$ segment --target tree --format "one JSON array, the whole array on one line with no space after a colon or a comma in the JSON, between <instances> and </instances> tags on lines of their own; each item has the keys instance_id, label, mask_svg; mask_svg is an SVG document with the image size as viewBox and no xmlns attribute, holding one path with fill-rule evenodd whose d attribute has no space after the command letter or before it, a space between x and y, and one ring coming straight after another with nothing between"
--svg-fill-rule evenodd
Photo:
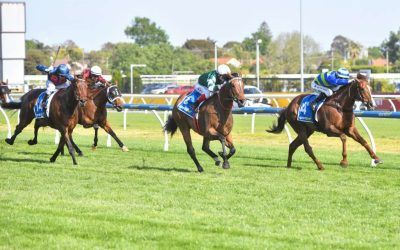
<instances>
[{"instance_id":1,"label":"tree","mask_svg":"<svg viewBox=\"0 0 400 250\"><path fill-rule=\"evenodd\" d=\"M400 28L399 31L395 32L391 31L388 39L383 42L381 46L381 50L386 54L386 51L388 51L389 57L389 61L392 63L396 63L396 62L400 57Z\"/></svg>"},{"instance_id":2,"label":"tree","mask_svg":"<svg viewBox=\"0 0 400 250\"><path fill-rule=\"evenodd\" d=\"M169 44L168 40L169 38L165 31L161 27L157 27L156 23L150 21L150 19L145 17L135 17L134 21L133 21L131 26L128 26L125 30L125 34L130 38L134 40L134 42L140 46L156 45L163 44Z\"/></svg>"},{"instance_id":3,"label":"tree","mask_svg":"<svg viewBox=\"0 0 400 250\"><path fill-rule=\"evenodd\" d=\"M187 49L191 51L196 54L197 54L206 59L212 58L214 55L215 43L216 42L209 38L205 39L190 39L185 42L182 47L182 48Z\"/></svg>"},{"instance_id":4,"label":"tree","mask_svg":"<svg viewBox=\"0 0 400 250\"><path fill-rule=\"evenodd\" d=\"M268 47L272 39L272 34L267 23L265 21L261 23L261 24L257 31L258 32L252 33L250 38L245 38L243 42L242 43L245 50L250 51L252 52L256 50L256 42L261 38L262 42L259 46L260 55L266 55L268 50Z\"/></svg>"},{"instance_id":5,"label":"tree","mask_svg":"<svg viewBox=\"0 0 400 250\"><path fill-rule=\"evenodd\" d=\"M373 59L382 58L383 56L383 55L382 51L380 47L374 46L376 47L369 47L368 50L368 56Z\"/></svg>"},{"instance_id":6,"label":"tree","mask_svg":"<svg viewBox=\"0 0 400 250\"><path fill-rule=\"evenodd\" d=\"M336 35L338 36L335 36L331 45L331 50L334 52L339 53L339 54L345 61L348 57L349 43L350 43L349 39L341 35Z\"/></svg>"},{"instance_id":7,"label":"tree","mask_svg":"<svg viewBox=\"0 0 400 250\"><path fill-rule=\"evenodd\" d=\"M26 56L24 68L25 68L25 74L29 75L30 74L38 74L38 70L37 72L36 67L38 64L50 65L50 57L52 53L52 50L50 46L48 46L37 40L26 40L25 42L26 52Z\"/></svg>"}]
</instances>

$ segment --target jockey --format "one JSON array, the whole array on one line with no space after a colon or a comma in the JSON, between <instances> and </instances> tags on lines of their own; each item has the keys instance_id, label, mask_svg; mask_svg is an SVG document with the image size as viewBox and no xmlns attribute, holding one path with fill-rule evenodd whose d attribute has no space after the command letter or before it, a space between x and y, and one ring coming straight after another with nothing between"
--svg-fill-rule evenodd
<instances>
[{"instance_id":1,"label":"jockey","mask_svg":"<svg viewBox=\"0 0 400 250\"><path fill-rule=\"evenodd\" d=\"M102 69L98 66L94 66L89 69L90 68L86 68L81 74L80 77L91 84L95 86L99 86L110 85L107 80L104 79L102 75Z\"/></svg>"},{"instance_id":2,"label":"jockey","mask_svg":"<svg viewBox=\"0 0 400 250\"><path fill-rule=\"evenodd\" d=\"M218 66L217 70L215 70L208 72L204 73L199 77L198 82L194 87L194 91L196 91L201 94L197 100L195 101L193 109L194 108L195 109L199 106L201 102L205 101L206 99L210 97L210 95L216 92L220 89L221 85L227 81L228 81L231 75L231 71L229 67L227 65L223 64Z\"/></svg>"},{"instance_id":3,"label":"jockey","mask_svg":"<svg viewBox=\"0 0 400 250\"><path fill-rule=\"evenodd\" d=\"M349 71L345 68L340 68L336 71L324 72L318 75L314 80L311 85L312 89L319 93L318 97L310 103L311 106L315 113L317 103L323 99L330 96L335 92L341 87L346 85L350 83L349 78Z\"/></svg>"},{"instance_id":4,"label":"jockey","mask_svg":"<svg viewBox=\"0 0 400 250\"><path fill-rule=\"evenodd\" d=\"M46 95L44 98L42 103L45 103L48 97L49 96L54 92L59 89L63 89L68 87L70 86L70 82L75 78L70 74L68 66L64 64L61 64L54 68L51 66L52 67L47 67L43 65L38 65L37 64L36 69L44 73L47 73L48 77L47 81L46 82Z\"/></svg>"}]
</instances>

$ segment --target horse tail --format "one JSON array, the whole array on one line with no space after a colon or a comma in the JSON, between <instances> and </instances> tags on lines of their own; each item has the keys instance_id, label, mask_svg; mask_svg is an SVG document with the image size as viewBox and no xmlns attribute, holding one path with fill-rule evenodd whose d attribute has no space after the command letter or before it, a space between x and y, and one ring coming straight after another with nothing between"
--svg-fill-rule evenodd
<instances>
[{"instance_id":1,"label":"horse tail","mask_svg":"<svg viewBox=\"0 0 400 250\"><path fill-rule=\"evenodd\" d=\"M176 122L173 118L172 115L169 115L168 119L163 129L164 132L167 131L167 133L171 133L171 138L177 130L178 127Z\"/></svg>"},{"instance_id":2,"label":"horse tail","mask_svg":"<svg viewBox=\"0 0 400 250\"><path fill-rule=\"evenodd\" d=\"M22 103L23 102L12 102L8 103L2 103L1 106L2 108L9 109L21 109Z\"/></svg>"},{"instance_id":3,"label":"horse tail","mask_svg":"<svg viewBox=\"0 0 400 250\"><path fill-rule=\"evenodd\" d=\"M276 134L281 133L284 128L284 127L286 120L286 109L284 109L279 112L278 123L273 125L271 129L270 129L266 131L270 133L274 133Z\"/></svg>"}]
</instances>

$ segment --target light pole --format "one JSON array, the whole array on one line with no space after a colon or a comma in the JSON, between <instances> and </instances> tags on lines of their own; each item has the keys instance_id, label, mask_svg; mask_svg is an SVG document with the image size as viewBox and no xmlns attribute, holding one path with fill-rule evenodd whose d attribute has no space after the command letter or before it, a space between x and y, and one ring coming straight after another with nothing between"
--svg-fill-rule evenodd
<instances>
[{"instance_id":1,"label":"light pole","mask_svg":"<svg viewBox=\"0 0 400 250\"><path fill-rule=\"evenodd\" d=\"M260 74L259 69L259 44L263 43L262 42L261 38L260 40L259 38L256 43L256 72L257 82L257 86L258 90L260 88L259 75Z\"/></svg>"},{"instance_id":2,"label":"light pole","mask_svg":"<svg viewBox=\"0 0 400 250\"><path fill-rule=\"evenodd\" d=\"M303 71L304 65L303 44L303 40L302 23L302 0L300 0L300 51L301 69L301 92L304 92L304 78Z\"/></svg>"},{"instance_id":3,"label":"light pole","mask_svg":"<svg viewBox=\"0 0 400 250\"><path fill-rule=\"evenodd\" d=\"M144 64L130 64L130 80L131 86L130 91L132 95L133 93L133 67L146 67L146 65Z\"/></svg>"},{"instance_id":4,"label":"light pole","mask_svg":"<svg viewBox=\"0 0 400 250\"><path fill-rule=\"evenodd\" d=\"M214 56L215 66L215 70L217 70L218 65L218 61L217 46L217 42L215 42L214 47Z\"/></svg>"},{"instance_id":5,"label":"light pole","mask_svg":"<svg viewBox=\"0 0 400 250\"><path fill-rule=\"evenodd\" d=\"M389 50L387 48L386 53L386 69L387 75L389 72L389 52L388 54Z\"/></svg>"}]
</instances>

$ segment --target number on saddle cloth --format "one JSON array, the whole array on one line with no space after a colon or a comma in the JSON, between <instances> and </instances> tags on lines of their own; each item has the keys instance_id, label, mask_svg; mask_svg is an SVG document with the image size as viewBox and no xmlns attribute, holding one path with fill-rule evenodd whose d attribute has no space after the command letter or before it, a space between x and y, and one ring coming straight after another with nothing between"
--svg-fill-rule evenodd
<instances>
[{"instance_id":1,"label":"number on saddle cloth","mask_svg":"<svg viewBox=\"0 0 400 250\"><path fill-rule=\"evenodd\" d=\"M326 99L324 99L320 101L316 104L316 110L315 114L311 106L311 102L316 99L318 95L312 94L310 94L303 98L303 99L299 107L297 119L298 121L305 122L313 123L317 122L316 117L316 113L325 100Z\"/></svg>"},{"instance_id":2,"label":"number on saddle cloth","mask_svg":"<svg viewBox=\"0 0 400 250\"><path fill-rule=\"evenodd\" d=\"M192 118L195 116L196 112L193 108L193 106L198 98L200 97L200 95L202 94L195 90L194 90L186 96L177 106L178 110L182 112Z\"/></svg>"},{"instance_id":3,"label":"number on saddle cloth","mask_svg":"<svg viewBox=\"0 0 400 250\"><path fill-rule=\"evenodd\" d=\"M46 102L43 106L43 101L46 95L46 92L42 92L37 99L36 103L34 107L35 118L37 119L40 118L45 118L45 105L47 105L47 102L49 98L47 98Z\"/></svg>"}]
</instances>

